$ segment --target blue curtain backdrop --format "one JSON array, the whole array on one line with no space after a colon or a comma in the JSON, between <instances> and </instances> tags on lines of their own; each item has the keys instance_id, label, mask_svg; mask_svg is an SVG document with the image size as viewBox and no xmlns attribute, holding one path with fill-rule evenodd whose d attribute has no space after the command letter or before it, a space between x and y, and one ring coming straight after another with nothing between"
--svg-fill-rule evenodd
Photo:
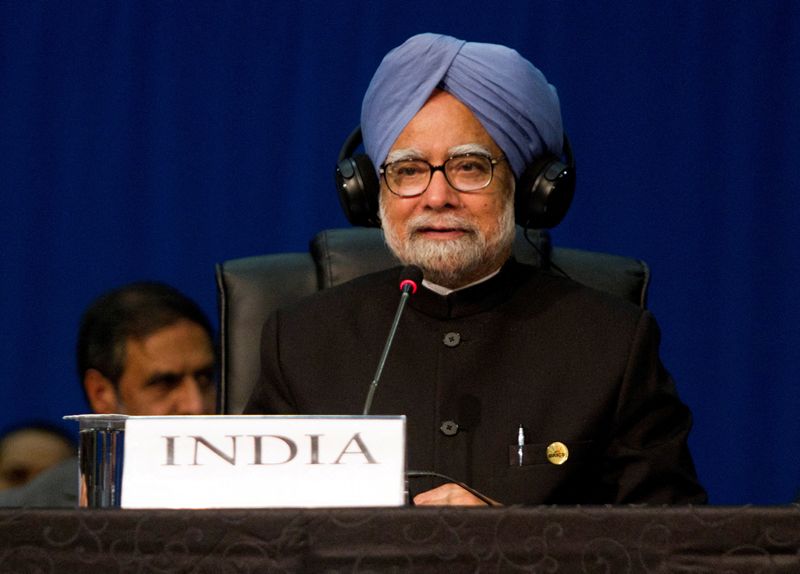
<instances>
[{"instance_id":1,"label":"blue curtain backdrop","mask_svg":"<svg viewBox=\"0 0 800 574\"><path fill-rule=\"evenodd\" d=\"M305 250L309 238L319 229L346 226L333 189L332 170L341 142L358 120L361 97L382 55L414 33L433 30L472 40L508 43L534 62L559 89L565 121L580 167L575 206L553 237L557 244L645 258L654 270L650 303L663 329L663 357L696 417L691 447L714 504L783 503L793 498L800 484L800 399L796 350L800 345L800 308L794 295L798 284L800 144L800 3L772 1L583 2L577 1L440 2L134 1L55 2L0 0L0 230L2 234L0 427L32 417L53 419L86 410L74 371L75 334L81 311L99 293L128 281L147 278L168 281L188 293L216 317L214 262L268 252Z\"/></svg>"}]
</instances>

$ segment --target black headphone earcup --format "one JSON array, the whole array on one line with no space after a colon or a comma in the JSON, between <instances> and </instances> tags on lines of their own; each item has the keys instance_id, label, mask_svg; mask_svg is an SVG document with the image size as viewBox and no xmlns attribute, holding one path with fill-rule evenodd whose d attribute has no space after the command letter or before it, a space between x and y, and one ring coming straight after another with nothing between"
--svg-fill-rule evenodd
<instances>
[{"instance_id":1,"label":"black headphone earcup","mask_svg":"<svg viewBox=\"0 0 800 574\"><path fill-rule=\"evenodd\" d=\"M346 157L338 161L335 176L339 200L348 220L352 225L368 227L380 227L380 220L378 214L378 201L380 185L375 169L369 157L365 154L359 154L352 157Z\"/></svg>"},{"instance_id":2,"label":"black headphone earcup","mask_svg":"<svg viewBox=\"0 0 800 574\"><path fill-rule=\"evenodd\" d=\"M538 159L527 168L519 180L515 193L515 223L527 228L540 229L548 229L556 226L563 220L571 204L575 190L575 172L574 165L567 165L555 156L549 155Z\"/></svg>"}]
</instances>

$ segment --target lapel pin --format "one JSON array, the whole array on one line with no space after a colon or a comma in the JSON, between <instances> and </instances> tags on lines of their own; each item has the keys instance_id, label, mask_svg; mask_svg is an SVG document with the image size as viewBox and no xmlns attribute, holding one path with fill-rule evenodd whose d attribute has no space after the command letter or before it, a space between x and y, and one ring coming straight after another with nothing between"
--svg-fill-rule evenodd
<instances>
[{"instance_id":1,"label":"lapel pin","mask_svg":"<svg viewBox=\"0 0 800 574\"><path fill-rule=\"evenodd\" d=\"M558 442L553 442L547 447L546 452L547 459L551 464L560 465L566 462L569 456L569 451L565 444Z\"/></svg>"}]
</instances>

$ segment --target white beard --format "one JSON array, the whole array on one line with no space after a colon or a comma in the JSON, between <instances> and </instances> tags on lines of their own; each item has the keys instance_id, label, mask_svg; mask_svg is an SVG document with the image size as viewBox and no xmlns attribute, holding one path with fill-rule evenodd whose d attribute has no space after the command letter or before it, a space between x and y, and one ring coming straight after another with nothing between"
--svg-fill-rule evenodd
<instances>
[{"instance_id":1,"label":"white beard","mask_svg":"<svg viewBox=\"0 0 800 574\"><path fill-rule=\"evenodd\" d=\"M447 288L457 288L479 279L500 267L510 253L515 235L514 202L508 200L497 224L496 232L488 236L482 233L475 224L464 218L451 214L426 214L410 218L406 225L407 236L401 238L395 226L389 225L382 200L379 208L386 244L395 255L404 265L417 265L422 269L425 279ZM463 229L468 232L458 239L448 240L429 240L415 232L434 223Z\"/></svg>"}]
</instances>

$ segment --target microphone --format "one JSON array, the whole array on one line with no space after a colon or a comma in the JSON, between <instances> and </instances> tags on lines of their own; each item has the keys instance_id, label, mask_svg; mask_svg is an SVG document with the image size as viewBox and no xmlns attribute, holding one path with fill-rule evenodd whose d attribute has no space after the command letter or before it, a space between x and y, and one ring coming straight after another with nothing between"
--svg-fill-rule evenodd
<instances>
[{"instance_id":1,"label":"microphone","mask_svg":"<svg viewBox=\"0 0 800 574\"><path fill-rule=\"evenodd\" d=\"M406 267L401 271L399 287L402 293L399 304L376 371L370 386L363 410L363 415L368 415L370 410L374 394L381 376L383 368L393 341L406 302L409 297L416 292L423 276L422 270L416 266L411 265Z\"/></svg>"}]
</instances>

